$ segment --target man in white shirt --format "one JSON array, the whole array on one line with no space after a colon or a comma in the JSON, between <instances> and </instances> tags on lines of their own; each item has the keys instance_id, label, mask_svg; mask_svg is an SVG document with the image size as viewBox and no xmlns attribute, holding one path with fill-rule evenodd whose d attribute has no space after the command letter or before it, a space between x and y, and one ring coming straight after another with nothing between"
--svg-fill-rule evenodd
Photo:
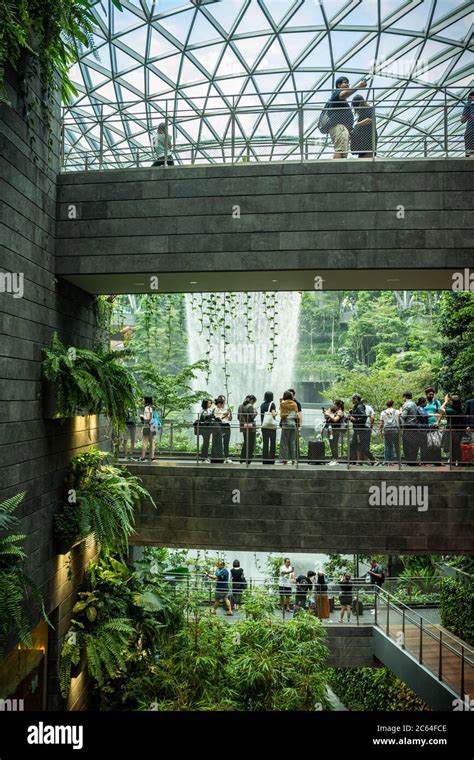
<instances>
[{"instance_id":1,"label":"man in white shirt","mask_svg":"<svg viewBox=\"0 0 474 760\"><path fill-rule=\"evenodd\" d=\"M365 434L366 438L366 447L365 451L367 458L373 465L376 461L370 449L370 445L371 437L375 420L375 412L372 406L368 404L367 400L363 398L361 402L365 407L367 417L365 426L366 428Z\"/></svg>"},{"instance_id":2,"label":"man in white shirt","mask_svg":"<svg viewBox=\"0 0 474 760\"><path fill-rule=\"evenodd\" d=\"M166 161L166 165L175 165L170 153L172 146L169 137L166 133L166 125L164 121L158 125L158 129L153 136L152 143L156 159L152 165L153 166L164 166Z\"/></svg>"},{"instance_id":3,"label":"man in white shirt","mask_svg":"<svg viewBox=\"0 0 474 760\"><path fill-rule=\"evenodd\" d=\"M285 558L282 566L280 566L279 575L279 589L282 609L283 609L290 613L291 585L295 580L294 569L291 565L291 562L289 558Z\"/></svg>"}]
</instances>

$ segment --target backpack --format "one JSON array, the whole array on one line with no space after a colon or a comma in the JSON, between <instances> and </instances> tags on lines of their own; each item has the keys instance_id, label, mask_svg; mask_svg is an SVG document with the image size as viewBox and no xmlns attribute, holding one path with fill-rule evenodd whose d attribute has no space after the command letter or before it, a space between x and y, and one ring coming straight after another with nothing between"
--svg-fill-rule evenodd
<instances>
[{"instance_id":1,"label":"backpack","mask_svg":"<svg viewBox=\"0 0 474 760\"><path fill-rule=\"evenodd\" d=\"M329 111L328 104L327 102L320 114L317 127L322 134L328 134L332 126L330 113Z\"/></svg>"},{"instance_id":2,"label":"backpack","mask_svg":"<svg viewBox=\"0 0 474 760\"><path fill-rule=\"evenodd\" d=\"M384 572L380 567L381 575L379 582L379 585L382 585L384 583L385 579L385 574Z\"/></svg>"},{"instance_id":3,"label":"backpack","mask_svg":"<svg viewBox=\"0 0 474 760\"><path fill-rule=\"evenodd\" d=\"M150 423L150 428L151 432L155 434L159 432L159 430L162 426L162 424L160 416L156 410L153 410L152 415L152 417Z\"/></svg>"}]
</instances>

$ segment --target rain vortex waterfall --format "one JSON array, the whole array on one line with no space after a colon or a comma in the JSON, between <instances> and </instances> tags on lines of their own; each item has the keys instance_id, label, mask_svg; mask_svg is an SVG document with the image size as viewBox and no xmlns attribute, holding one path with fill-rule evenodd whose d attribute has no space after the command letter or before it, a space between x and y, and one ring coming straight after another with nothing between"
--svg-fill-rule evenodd
<instances>
[{"instance_id":1,"label":"rain vortex waterfall","mask_svg":"<svg viewBox=\"0 0 474 760\"><path fill-rule=\"evenodd\" d=\"M253 343L248 336L248 323L243 314L245 310L245 294L235 293L235 316L230 320L227 332L227 344L228 404L234 407L234 424L237 409L248 393L255 395L259 404L263 401L264 391L273 391L276 404L284 391L295 384L294 369L298 338L298 323L300 303L300 292L277 292L274 310L276 339L274 368L269 369L272 345L270 324L266 310L263 292L248 293L248 297ZM210 374L207 383L205 373L200 373L193 385L195 389L207 390L213 399L220 394L226 395L224 373L223 338L215 334L211 337L210 354ZM188 357L191 364L206 357L210 332L206 321L201 333L199 308L192 308L193 295L186 294L186 314L188 341Z\"/></svg>"}]
</instances>

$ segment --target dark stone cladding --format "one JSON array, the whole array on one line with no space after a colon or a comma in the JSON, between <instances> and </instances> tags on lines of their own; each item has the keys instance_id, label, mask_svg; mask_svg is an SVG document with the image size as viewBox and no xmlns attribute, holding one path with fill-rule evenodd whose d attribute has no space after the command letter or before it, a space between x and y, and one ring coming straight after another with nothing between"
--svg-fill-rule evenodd
<instances>
[{"instance_id":1,"label":"dark stone cladding","mask_svg":"<svg viewBox=\"0 0 474 760\"><path fill-rule=\"evenodd\" d=\"M20 532L26 534L25 548L27 553L26 569L43 592L47 609L57 623L56 630L49 630L48 702L50 710L60 706L56 680L57 656L83 574L86 559L92 555L89 549L83 555L76 550L71 557L69 578L66 558L55 555L52 540L52 518L59 502L64 496L64 477L70 456L100 440L101 432L96 418L75 418L63 422L43 420L41 370L42 350L56 330L66 343L81 347L92 347L96 320L91 296L55 276L55 240L56 177L59 167L58 112L52 122L53 143L50 151L41 113L32 108L30 127L25 120L25 105L19 77L9 70L7 74L7 88L12 107L0 103L0 270L7 272L22 273L24 277L24 297L16 298L4 291L0 294L0 501L25 490L25 498L17 513L21 520ZM80 706L83 695L77 688L69 701L70 706ZM37 624L39 618L30 611L31 628ZM33 135L36 160L29 142Z\"/></svg>"},{"instance_id":2,"label":"dark stone cladding","mask_svg":"<svg viewBox=\"0 0 474 760\"><path fill-rule=\"evenodd\" d=\"M57 271L63 276L149 272L225 271L306 269L435 268L468 267L472 262L472 163L467 159L427 160L364 162L323 161L317 162L154 168L64 173L58 178L57 235ZM77 219L68 219L68 204L76 204ZM233 206L240 206L240 219L232 218ZM396 212L400 204L406 209L403 221Z\"/></svg>"},{"instance_id":3,"label":"dark stone cladding","mask_svg":"<svg viewBox=\"0 0 474 760\"><path fill-rule=\"evenodd\" d=\"M472 474L464 470L446 471L405 469L400 472L370 468L336 472L331 468L262 468L256 465L248 470L223 466L137 465L129 465L130 472L141 477L157 506L156 510L148 502L137 517L137 533L132 539L132 544L209 549L290 552L413 554L461 554L473 551L474 523L474 494ZM416 506L378 507L369 505L369 487L384 481L389 485L428 486L428 510L419 512Z\"/></svg>"}]
</instances>

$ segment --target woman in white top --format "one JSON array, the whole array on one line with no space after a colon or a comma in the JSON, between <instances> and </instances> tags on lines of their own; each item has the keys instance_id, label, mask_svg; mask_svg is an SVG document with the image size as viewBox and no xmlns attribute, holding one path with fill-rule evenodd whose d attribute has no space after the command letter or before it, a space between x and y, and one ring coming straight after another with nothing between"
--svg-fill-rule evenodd
<instances>
[{"instance_id":1,"label":"woman in white top","mask_svg":"<svg viewBox=\"0 0 474 760\"><path fill-rule=\"evenodd\" d=\"M175 165L171 155L172 146L170 140L166 136L166 126L164 122L159 124L157 131L153 137L153 148L155 153L156 159L152 165L153 166L164 166L166 158L166 165Z\"/></svg>"},{"instance_id":2,"label":"woman in white top","mask_svg":"<svg viewBox=\"0 0 474 760\"><path fill-rule=\"evenodd\" d=\"M219 395L214 402L215 405L212 410L214 417L219 423L221 427L223 445L224 459L224 463L233 463L229 456L229 445L231 434L231 428L230 423L232 420L232 409L225 404L226 400L223 395Z\"/></svg>"},{"instance_id":3,"label":"woman in white top","mask_svg":"<svg viewBox=\"0 0 474 760\"><path fill-rule=\"evenodd\" d=\"M400 414L399 410L395 409L393 400L386 401L386 408L381 412L380 419L380 432L383 437L384 443L384 465L391 465L399 460L399 429L400 425L399 418Z\"/></svg>"},{"instance_id":4,"label":"woman in white top","mask_svg":"<svg viewBox=\"0 0 474 760\"><path fill-rule=\"evenodd\" d=\"M289 558L284 558L284 564L280 566L279 575L279 590L282 609L290 613L291 585L295 580L294 569L291 565L291 562Z\"/></svg>"}]
</instances>

